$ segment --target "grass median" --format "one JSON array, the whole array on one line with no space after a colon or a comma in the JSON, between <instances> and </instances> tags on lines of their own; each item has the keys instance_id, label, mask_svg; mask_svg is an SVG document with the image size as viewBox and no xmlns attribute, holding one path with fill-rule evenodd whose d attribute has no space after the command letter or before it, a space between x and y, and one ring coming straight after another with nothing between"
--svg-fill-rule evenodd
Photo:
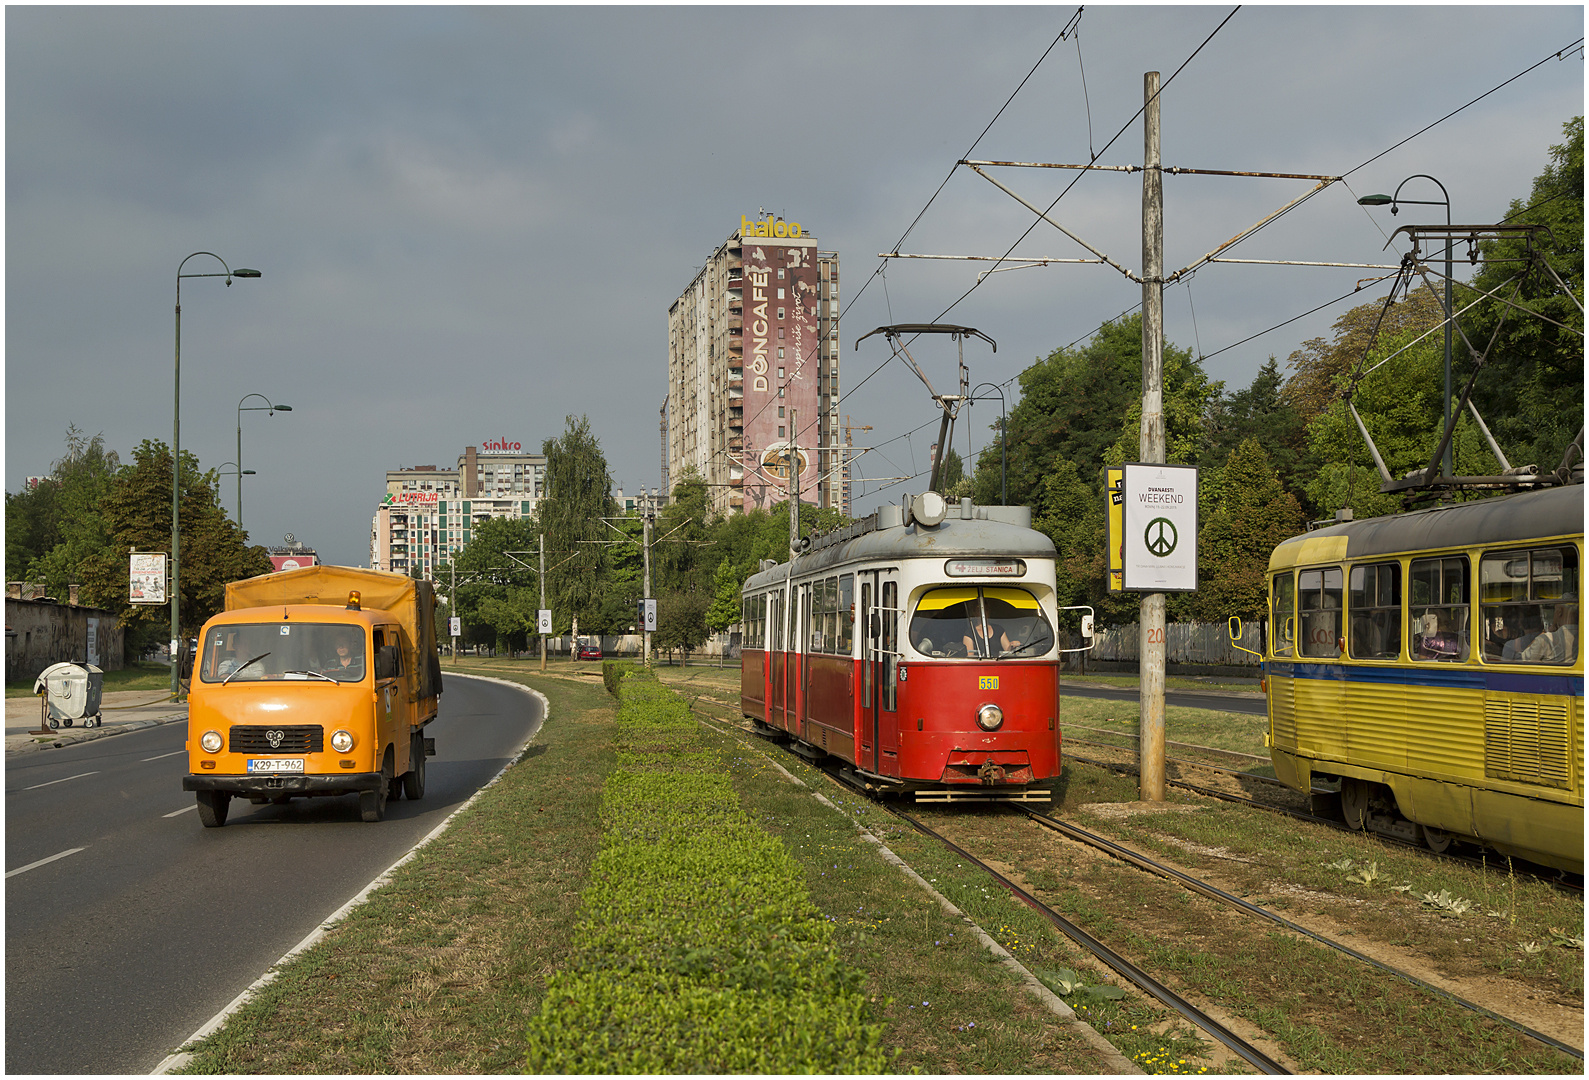
<instances>
[{"instance_id":1,"label":"grass median","mask_svg":"<svg viewBox=\"0 0 1589 1080\"><path fill-rule=\"evenodd\" d=\"M603 1002L582 992L613 973L601 958L646 952L665 980L731 962L779 970L798 983L815 956L838 981L853 1033L850 1059L801 1057L718 1063L722 1069L931 1072L1099 1072L1100 1056L1043 1008L929 898L858 839L851 822L790 783L761 753L732 735L698 728L691 748L621 735L615 705L598 679L540 678L526 661L520 668L495 664L489 674L533 684L551 700L550 718L528 753L445 832L313 948L289 964L195 1051L185 1073L484 1073L563 1068L621 1072L621 1065L578 1064L546 1054L527 1061L527 1034L539 1024L541 1052L565 1033L586 1049L634 1044L633 1035L686 1013L682 998ZM758 884L770 901L805 892L807 922L734 924L738 940L667 953L691 920L645 921L630 910L656 881L666 881L661 910L710 909L672 865L639 848L621 852L609 834L626 813L620 800L603 811L602 790L621 765L636 775L678 776L680 765L706 765L721 779L706 802L681 800L675 826L709 835L725 792L736 798L743 821L730 847L749 856L744 878L778 869L786 884ZM758 1014L764 1026L786 1025L786 1047L803 1047L800 1025L820 1043L833 1028L821 995L812 995L806 1011L780 1009ZM636 888L619 887L603 852L638 858ZM629 1063L658 1071L687 1071L691 1064L674 1054ZM703 881L716 856L711 844L697 853ZM667 931L629 940L627 927L642 925ZM743 1023L722 1036L746 1041L756 1026ZM591 918L602 911L623 916L598 925ZM866 1025L882 1025L876 1040L865 1038Z\"/></svg>"}]
</instances>

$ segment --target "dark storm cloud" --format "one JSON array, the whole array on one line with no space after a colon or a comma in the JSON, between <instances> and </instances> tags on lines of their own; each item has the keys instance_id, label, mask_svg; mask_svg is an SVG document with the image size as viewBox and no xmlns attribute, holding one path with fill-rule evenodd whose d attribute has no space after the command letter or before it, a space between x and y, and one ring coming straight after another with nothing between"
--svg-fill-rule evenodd
<instances>
[{"instance_id":1,"label":"dark storm cloud","mask_svg":"<svg viewBox=\"0 0 1589 1080\"><path fill-rule=\"evenodd\" d=\"M561 431L565 414L589 414L618 481L631 490L658 482L657 411L665 392L666 308L744 213L784 211L842 254L847 303L1074 10L1069 8L723 8L11 8L7 10L7 489L47 469L70 422L126 453L143 437L171 439L172 307L177 263L199 249L265 272L261 281L183 284L183 443L211 467L236 457L237 399L257 391L295 406L290 416L245 415L246 525L263 542L290 530L336 561L367 562L369 521L387 468L453 461L464 446L502 435L534 446ZM1326 173L1351 168L1581 35L1583 9L1538 7L1243 8L1164 94L1164 162L1181 166ZM1582 59L1574 56L1530 75L1318 197L1241 248L1241 256L1373 262L1395 222L1355 207L1354 197L1426 171L1447 183L1457 220L1494 220L1527 191L1563 121L1582 111ZM1228 7L1088 7L1081 28L1086 97L1074 42L1059 44L976 151L978 156L1077 162L1103 147L1140 107L1144 70L1172 73L1227 14ZM1005 381L1036 357L1138 302L1141 290L1110 269L1053 267L998 273L951 314L999 339L998 356L968 353L975 380ZM1165 298L1170 339L1211 352L1348 290L1362 271L1212 266ZM1167 266L1183 265L1307 188L1295 182L1182 178L1166 180ZM895 262L846 313L842 381L852 388L887 355L854 339L880 323L933 318L971 285L980 265ZM1031 222L1026 210L962 169L902 247L935 254L1001 254ZM1130 268L1139 265L1140 178L1094 174L1073 187L1057 211L1063 222ZM879 444L932 419L916 380L888 368L840 405ZM1243 386L1264 360L1326 330L1345 305L1215 358L1211 374ZM1021 171L1004 179L1043 206L1075 177ZM1017 252L1074 258L1080 249L1042 225ZM886 476L924 450L929 434L863 465L862 475ZM1099 158L1120 165L1142 160L1139 123Z\"/></svg>"}]
</instances>

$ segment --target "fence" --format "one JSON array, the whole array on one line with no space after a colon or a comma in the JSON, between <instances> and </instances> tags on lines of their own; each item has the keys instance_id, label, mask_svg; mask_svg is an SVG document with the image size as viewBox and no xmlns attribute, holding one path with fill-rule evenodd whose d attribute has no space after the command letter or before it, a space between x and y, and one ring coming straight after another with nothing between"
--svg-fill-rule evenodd
<instances>
[{"instance_id":1,"label":"fence","mask_svg":"<svg viewBox=\"0 0 1589 1080\"><path fill-rule=\"evenodd\" d=\"M1257 667L1261 660L1258 656L1242 651L1231 644L1225 623L1171 623L1166 625L1166 663L1177 664ZM1088 655L1088 661L1139 661L1141 632L1138 623L1100 629L1095 632L1094 647ZM1262 652L1265 624L1261 622L1244 623L1239 645L1257 652Z\"/></svg>"}]
</instances>

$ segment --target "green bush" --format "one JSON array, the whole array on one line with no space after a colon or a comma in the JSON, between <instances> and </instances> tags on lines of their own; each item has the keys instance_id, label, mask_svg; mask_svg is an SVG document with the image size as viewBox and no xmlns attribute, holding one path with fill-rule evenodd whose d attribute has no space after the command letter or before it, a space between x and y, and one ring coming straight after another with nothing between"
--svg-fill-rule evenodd
<instances>
[{"instance_id":1,"label":"green bush","mask_svg":"<svg viewBox=\"0 0 1589 1080\"><path fill-rule=\"evenodd\" d=\"M614 696L618 696L618 687L626 672L634 670L634 666L631 662L613 659L604 659L602 663L602 671L604 684L608 692Z\"/></svg>"},{"instance_id":2,"label":"green bush","mask_svg":"<svg viewBox=\"0 0 1589 1080\"><path fill-rule=\"evenodd\" d=\"M630 668L618 684L618 767L605 782L600 811L606 838L583 896L583 913L575 934L577 958L572 967L551 977L542 1010L530 1026L526 1065L531 1072L852 1073L885 1071L890 1059L881 1046L882 1025L868 1020L863 973L847 965L833 943L831 927L812 903L799 865L782 843L756 827L744 813L720 757L703 744L685 703L646 672Z\"/></svg>"}]
</instances>

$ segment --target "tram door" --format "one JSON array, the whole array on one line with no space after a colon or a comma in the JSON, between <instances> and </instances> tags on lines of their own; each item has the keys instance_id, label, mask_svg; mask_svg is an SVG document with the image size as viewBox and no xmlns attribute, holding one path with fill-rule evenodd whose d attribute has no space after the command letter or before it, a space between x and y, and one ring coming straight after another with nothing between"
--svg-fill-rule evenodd
<instances>
[{"instance_id":1,"label":"tram door","mask_svg":"<svg viewBox=\"0 0 1589 1080\"><path fill-rule=\"evenodd\" d=\"M899 612L897 571L889 569L861 574L862 626L864 630L862 657L861 726L863 747L862 766L881 775L899 775L898 750L899 746L897 673L898 668Z\"/></svg>"},{"instance_id":2,"label":"tram door","mask_svg":"<svg viewBox=\"0 0 1589 1080\"><path fill-rule=\"evenodd\" d=\"M769 724L778 729L788 729L785 706L788 678L788 654L785 648L787 637L785 623L786 602L784 592L780 590L770 594L767 630L767 646L770 662L767 702Z\"/></svg>"}]
</instances>

